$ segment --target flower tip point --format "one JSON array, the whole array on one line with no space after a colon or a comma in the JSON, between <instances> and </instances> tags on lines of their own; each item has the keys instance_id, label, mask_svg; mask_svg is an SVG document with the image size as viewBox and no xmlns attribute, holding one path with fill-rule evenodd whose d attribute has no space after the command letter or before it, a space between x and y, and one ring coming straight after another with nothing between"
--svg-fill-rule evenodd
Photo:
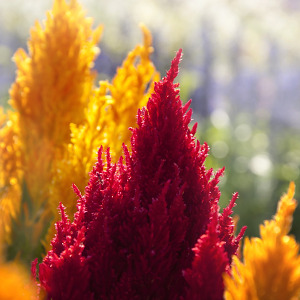
<instances>
[{"instance_id":1,"label":"flower tip point","mask_svg":"<svg viewBox=\"0 0 300 300\"><path fill-rule=\"evenodd\" d=\"M146 25L142 22L140 22L139 25L140 28L143 32L147 30L147 29Z\"/></svg>"},{"instance_id":2,"label":"flower tip point","mask_svg":"<svg viewBox=\"0 0 300 300\"><path fill-rule=\"evenodd\" d=\"M63 215L65 212L65 207L62 203L61 201L58 206L58 208L57 208L61 215Z\"/></svg>"},{"instance_id":3,"label":"flower tip point","mask_svg":"<svg viewBox=\"0 0 300 300\"><path fill-rule=\"evenodd\" d=\"M288 195L292 198L294 196L295 192L295 184L292 180L289 185L288 191Z\"/></svg>"},{"instance_id":4,"label":"flower tip point","mask_svg":"<svg viewBox=\"0 0 300 300\"><path fill-rule=\"evenodd\" d=\"M31 263L31 275L33 280L36 280L37 276L37 272L38 258L35 258Z\"/></svg>"},{"instance_id":5,"label":"flower tip point","mask_svg":"<svg viewBox=\"0 0 300 300\"><path fill-rule=\"evenodd\" d=\"M182 56L182 50L181 48L177 51L176 55L173 60L172 60L170 69L167 73L167 79L173 82L173 80L177 77L179 70L179 64L181 60Z\"/></svg>"},{"instance_id":6,"label":"flower tip point","mask_svg":"<svg viewBox=\"0 0 300 300\"><path fill-rule=\"evenodd\" d=\"M183 51L181 47L177 52L175 58L179 60L177 61L180 61L181 57L182 59Z\"/></svg>"}]
</instances>

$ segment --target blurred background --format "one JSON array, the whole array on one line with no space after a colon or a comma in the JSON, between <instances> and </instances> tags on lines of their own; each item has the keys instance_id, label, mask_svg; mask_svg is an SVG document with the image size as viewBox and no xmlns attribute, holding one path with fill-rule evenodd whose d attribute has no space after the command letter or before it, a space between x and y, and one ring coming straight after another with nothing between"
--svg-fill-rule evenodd
<instances>
[{"instance_id":1,"label":"blurred background","mask_svg":"<svg viewBox=\"0 0 300 300\"><path fill-rule=\"evenodd\" d=\"M273 215L280 197L287 189L291 179L296 183L296 199L300 200L300 4L298 0L184 0L122 0L80 0L88 15L93 17L95 25L104 24L104 34L100 44L101 52L95 64L100 79L110 79L129 51L138 43L142 42L142 35L138 25L142 21L152 32L155 51L151 59L163 76L178 48L183 48L184 55L178 80L181 87L181 98L184 103L192 97L193 118L198 124L197 136L201 143L205 141L209 144L211 151L206 163L207 167L219 168L225 166L226 170L220 185L221 193L221 207L227 205L233 192L238 191L240 196L235 211L240 217L239 226L248 225L247 236L258 236L259 224ZM0 105L7 107L8 91L15 77L15 65L11 58L16 50L21 47L25 49L30 30L36 20L42 21L45 17L46 11L51 9L53 0L11 0L0 2ZM300 242L300 208L295 213L292 232Z\"/></svg>"}]
</instances>

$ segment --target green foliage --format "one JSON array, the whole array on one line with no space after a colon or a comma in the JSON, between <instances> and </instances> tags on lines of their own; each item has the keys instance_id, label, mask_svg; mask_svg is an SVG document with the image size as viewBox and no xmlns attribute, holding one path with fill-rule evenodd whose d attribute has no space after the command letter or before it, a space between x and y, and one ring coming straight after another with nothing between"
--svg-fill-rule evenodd
<instances>
[{"instance_id":1,"label":"green foliage","mask_svg":"<svg viewBox=\"0 0 300 300\"><path fill-rule=\"evenodd\" d=\"M266 219L270 219L275 212L277 202L281 196L285 192L290 181L296 181L296 199L300 199L300 182L299 178L300 162L300 131L289 128L276 128L276 132L267 121L251 122L249 115L242 113L230 119L225 111L214 111L209 119L202 121L198 129L198 137L202 144L205 140L210 146L210 154L206 163L207 167L220 168L225 166L225 176L221 179L220 187L222 194L220 203L224 207L228 202L233 192L237 191L240 195L234 212L240 216L239 228L244 225L248 226L246 234L250 236L258 236L259 225ZM298 207L296 211L292 233L300 240L300 212Z\"/></svg>"},{"instance_id":2,"label":"green foliage","mask_svg":"<svg viewBox=\"0 0 300 300\"><path fill-rule=\"evenodd\" d=\"M45 213L43 213L44 209L43 207L40 207L38 211L33 204L25 181L24 182L22 187L22 191L21 208L20 213L16 218L12 218L12 224L11 228L12 232L11 237L13 242L7 246L6 253L6 259L9 261L15 260L19 260L30 266L34 258L38 258L40 260L45 252L45 248L42 242L45 238L51 220L45 221L43 217ZM45 226L43 226L46 222L49 223Z\"/></svg>"}]
</instances>

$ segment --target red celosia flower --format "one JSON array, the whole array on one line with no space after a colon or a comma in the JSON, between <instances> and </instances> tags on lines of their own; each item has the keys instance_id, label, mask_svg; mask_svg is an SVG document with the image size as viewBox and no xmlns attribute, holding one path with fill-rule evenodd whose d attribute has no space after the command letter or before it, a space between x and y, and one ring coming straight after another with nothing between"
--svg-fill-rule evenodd
<instances>
[{"instance_id":1,"label":"red celosia flower","mask_svg":"<svg viewBox=\"0 0 300 300\"><path fill-rule=\"evenodd\" d=\"M73 223L69 222L62 208L62 221L57 224L57 234L52 243L53 249L49 252L40 266L39 277L42 286L52 299L151 299L174 299L185 298L189 293L189 289L197 291L190 278L198 272L198 265L206 269L214 268L203 282L222 281L222 272L229 268L232 254L236 252L241 235L234 239L230 214L235 198L221 216L216 209L220 194L217 184L223 170L218 171L213 178L211 170L206 170L204 163L208 150L207 144L201 145L194 137L196 125L190 130L188 126L191 119L191 109L187 112L190 102L183 107L180 100L178 85L173 82L178 73L178 66L181 56L181 49L174 59L166 77L154 85L155 89L146 107L138 112L136 129L132 129L131 152L124 146L125 163L121 157L117 164L112 164L108 150L104 156L102 146L99 151L98 162L90 174L90 180L83 197L75 187L79 197L78 208ZM193 248L199 237L199 241L194 262ZM215 259L219 249L224 261ZM210 246L216 248L215 253L206 247ZM206 248L201 250L201 242Z\"/></svg>"}]
</instances>

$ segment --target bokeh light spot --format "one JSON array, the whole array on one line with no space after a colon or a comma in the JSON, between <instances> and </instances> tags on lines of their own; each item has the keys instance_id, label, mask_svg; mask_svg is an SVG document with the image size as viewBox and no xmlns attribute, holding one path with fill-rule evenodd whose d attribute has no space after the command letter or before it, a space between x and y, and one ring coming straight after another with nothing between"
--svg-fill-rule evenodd
<instances>
[{"instance_id":1,"label":"bokeh light spot","mask_svg":"<svg viewBox=\"0 0 300 300\"><path fill-rule=\"evenodd\" d=\"M269 146L269 140L268 136L264 133L263 132L259 132L259 133L254 134L252 140L252 144L253 148L259 150L257 149L264 150Z\"/></svg>"},{"instance_id":2,"label":"bokeh light spot","mask_svg":"<svg viewBox=\"0 0 300 300\"><path fill-rule=\"evenodd\" d=\"M224 128L228 126L230 122L228 114L223 110L219 109L216 110L215 109L211 115L211 121L214 127L219 128L219 129Z\"/></svg>"},{"instance_id":3,"label":"bokeh light spot","mask_svg":"<svg viewBox=\"0 0 300 300\"><path fill-rule=\"evenodd\" d=\"M247 124L241 124L235 129L234 133L236 137L238 140L243 142L247 141L251 138L252 132L252 131L251 127Z\"/></svg>"},{"instance_id":4,"label":"bokeh light spot","mask_svg":"<svg viewBox=\"0 0 300 300\"><path fill-rule=\"evenodd\" d=\"M234 162L234 170L239 173L244 173L248 170L248 166L249 162L247 158L243 156L240 156L236 158Z\"/></svg>"},{"instance_id":5,"label":"bokeh light spot","mask_svg":"<svg viewBox=\"0 0 300 300\"><path fill-rule=\"evenodd\" d=\"M268 176L270 173L272 169L272 163L268 155L266 154L258 154L251 159L249 166L251 171L255 174L259 176Z\"/></svg>"},{"instance_id":6,"label":"bokeh light spot","mask_svg":"<svg viewBox=\"0 0 300 300\"><path fill-rule=\"evenodd\" d=\"M212 150L211 150L214 157L218 158L222 158L226 157L229 151L229 148L227 144L223 141L216 141L216 142L212 144Z\"/></svg>"}]
</instances>

